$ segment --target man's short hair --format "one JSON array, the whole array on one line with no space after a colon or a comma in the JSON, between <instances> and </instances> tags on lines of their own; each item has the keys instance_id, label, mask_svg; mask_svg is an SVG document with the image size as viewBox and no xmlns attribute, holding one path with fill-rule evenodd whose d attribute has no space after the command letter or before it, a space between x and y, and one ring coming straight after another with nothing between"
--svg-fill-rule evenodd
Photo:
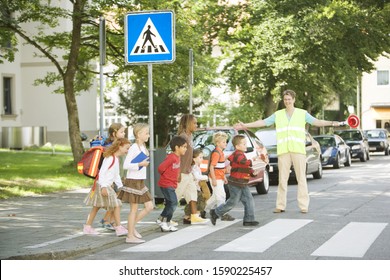
<instances>
[{"instance_id":1,"label":"man's short hair","mask_svg":"<svg viewBox=\"0 0 390 280\"><path fill-rule=\"evenodd\" d=\"M285 95L289 95L290 96L294 99L296 98L296 93L292 90L287 89L287 90L284 91L282 95L284 97Z\"/></svg>"},{"instance_id":2,"label":"man's short hair","mask_svg":"<svg viewBox=\"0 0 390 280\"><path fill-rule=\"evenodd\" d=\"M187 143L186 140L186 139L181 136L175 136L171 139L170 143L170 147L173 152L175 151L175 147L177 146L180 147Z\"/></svg>"},{"instance_id":3,"label":"man's short hair","mask_svg":"<svg viewBox=\"0 0 390 280\"><path fill-rule=\"evenodd\" d=\"M219 131L217 132L213 135L213 142L216 146L217 142L219 142L225 140L229 139L228 138L227 134L225 132Z\"/></svg>"},{"instance_id":4,"label":"man's short hair","mask_svg":"<svg viewBox=\"0 0 390 280\"><path fill-rule=\"evenodd\" d=\"M235 135L232 140L232 143L235 148L238 144L240 144L241 141L246 138L244 135L240 134L236 135Z\"/></svg>"}]
</instances>

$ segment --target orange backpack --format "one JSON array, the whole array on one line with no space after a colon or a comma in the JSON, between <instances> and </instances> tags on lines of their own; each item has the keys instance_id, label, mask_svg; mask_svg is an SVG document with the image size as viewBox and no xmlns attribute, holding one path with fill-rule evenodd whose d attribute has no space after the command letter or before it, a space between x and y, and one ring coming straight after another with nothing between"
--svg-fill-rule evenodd
<instances>
[{"instance_id":1,"label":"orange backpack","mask_svg":"<svg viewBox=\"0 0 390 280\"><path fill-rule=\"evenodd\" d=\"M103 161L103 157L104 147L102 146L97 146L90 148L87 152L86 151L79 162L78 161L77 167L78 173L83 174L88 177L95 179L98 175L101 166ZM113 166L114 162L115 161L113 161L109 168Z\"/></svg>"}]
</instances>

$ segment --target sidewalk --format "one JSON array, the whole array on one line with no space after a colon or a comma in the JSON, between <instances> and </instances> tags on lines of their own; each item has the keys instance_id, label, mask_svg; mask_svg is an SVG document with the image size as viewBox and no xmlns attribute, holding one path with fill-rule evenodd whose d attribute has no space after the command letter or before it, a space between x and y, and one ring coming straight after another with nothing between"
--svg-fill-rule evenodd
<instances>
[{"instance_id":1,"label":"sidewalk","mask_svg":"<svg viewBox=\"0 0 390 280\"><path fill-rule=\"evenodd\" d=\"M91 208L84 205L83 201L89 190L88 188L74 191L55 193L46 195L0 200L0 259L69 259L124 243L125 237L116 237L115 232L106 230L101 227L99 222L105 213L104 208L99 211L93 225L101 234L97 236L87 236L82 234L82 229ZM149 231L155 231L160 229L155 222L162 210L156 207L144 220L137 224L137 229L141 235ZM121 210L121 223L127 225L127 215L129 211L129 204L124 203ZM183 211L181 206L174 213L182 218Z\"/></svg>"}]
</instances>

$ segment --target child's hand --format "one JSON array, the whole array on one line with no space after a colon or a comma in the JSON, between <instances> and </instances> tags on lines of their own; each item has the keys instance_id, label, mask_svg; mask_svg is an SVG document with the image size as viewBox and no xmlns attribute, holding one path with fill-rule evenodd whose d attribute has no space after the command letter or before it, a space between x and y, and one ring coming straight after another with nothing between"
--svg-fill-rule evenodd
<instances>
[{"instance_id":1,"label":"child's hand","mask_svg":"<svg viewBox=\"0 0 390 280\"><path fill-rule=\"evenodd\" d=\"M149 158L146 158L146 159L138 164L140 167L147 167L149 164Z\"/></svg>"},{"instance_id":2,"label":"child's hand","mask_svg":"<svg viewBox=\"0 0 390 280\"><path fill-rule=\"evenodd\" d=\"M107 197L108 195L108 193L107 188L102 188L101 190L102 196Z\"/></svg>"},{"instance_id":3,"label":"child's hand","mask_svg":"<svg viewBox=\"0 0 390 280\"><path fill-rule=\"evenodd\" d=\"M214 187L218 186L217 185L217 180L216 179L212 179L211 181L211 185Z\"/></svg>"}]
</instances>

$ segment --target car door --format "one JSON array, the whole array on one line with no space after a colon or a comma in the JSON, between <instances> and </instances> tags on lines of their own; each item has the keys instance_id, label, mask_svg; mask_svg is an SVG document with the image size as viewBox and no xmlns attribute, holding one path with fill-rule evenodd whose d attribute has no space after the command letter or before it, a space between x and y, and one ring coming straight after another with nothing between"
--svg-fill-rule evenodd
<instances>
[{"instance_id":1,"label":"car door","mask_svg":"<svg viewBox=\"0 0 390 280\"><path fill-rule=\"evenodd\" d=\"M311 136L307 131L306 133L306 154L307 170L307 174L313 173L313 172L317 171L320 158L320 152L321 152L315 144L319 145L318 144Z\"/></svg>"}]
</instances>

